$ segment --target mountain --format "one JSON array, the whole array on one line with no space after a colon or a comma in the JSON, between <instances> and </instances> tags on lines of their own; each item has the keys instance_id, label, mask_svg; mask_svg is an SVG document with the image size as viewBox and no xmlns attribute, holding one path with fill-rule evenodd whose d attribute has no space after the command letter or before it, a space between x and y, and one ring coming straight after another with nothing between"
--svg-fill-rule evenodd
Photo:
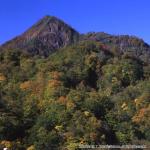
<instances>
[{"instance_id":1,"label":"mountain","mask_svg":"<svg viewBox=\"0 0 150 150\"><path fill-rule=\"evenodd\" d=\"M124 35L120 36L111 35L103 32L94 33L80 34L72 28L57 18L46 16L24 33L12 40L2 45L0 53L0 150L6 148L13 150L74 150L81 149L85 145L134 145L146 147L150 147L150 132L149 128L150 122L150 46L140 39L136 37Z\"/></svg>"},{"instance_id":2,"label":"mountain","mask_svg":"<svg viewBox=\"0 0 150 150\"><path fill-rule=\"evenodd\" d=\"M119 55L128 55L128 56L137 58L145 62L145 63L150 62L150 46L141 39L138 38L134 36L122 35L116 36L118 35L112 35L102 32L90 32L86 34L81 34L58 18L51 16L45 16L35 24L29 29L21 35L7 42L0 47L0 49L4 49L3 50L7 49L11 50L12 49L18 49L27 52L32 55L38 55L47 57L58 49L81 41L96 41L104 44L108 49L112 51L116 54Z\"/></svg>"},{"instance_id":3,"label":"mountain","mask_svg":"<svg viewBox=\"0 0 150 150\"><path fill-rule=\"evenodd\" d=\"M33 55L42 55L47 56L52 52L59 48L66 46L77 41L79 37L79 33L73 29L73 28L66 24L58 18L49 16L46 16L43 18L34 25L29 29L21 35L9 41L2 45L2 49L21 49L26 51Z\"/></svg>"},{"instance_id":4,"label":"mountain","mask_svg":"<svg viewBox=\"0 0 150 150\"><path fill-rule=\"evenodd\" d=\"M122 54L128 55L132 57L138 58L139 59L145 62L150 62L150 45L149 45L143 41L144 40L138 38L134 36L124 35L112 35L102 32L90 32L86 34L80 36L80 40L83 41L95 41L100 42L106 45L107 47L107 48L116 53L119 55L124 55Z\"/></svg>"}]
</instances>

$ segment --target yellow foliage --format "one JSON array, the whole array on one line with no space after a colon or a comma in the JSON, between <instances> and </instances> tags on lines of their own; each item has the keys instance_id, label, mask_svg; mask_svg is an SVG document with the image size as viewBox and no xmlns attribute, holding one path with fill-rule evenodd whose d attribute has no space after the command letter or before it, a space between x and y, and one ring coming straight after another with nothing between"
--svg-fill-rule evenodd
<instances>
[{"instance_id":1,"label":"yellow foliage","mask_svg":"<svg viewBox=\"0 0 150 150\"><path fill-rule=\"evenodd\" d=\"M128 105L124 102L121 107L122 108L124 108Z\"/></svg>"},{"instance_id":2,"label":"yellow foliage","mask_svg":"<svg viewBox=\"0 0 150 150\"><path fill-rule=\"evenodd\" d=\"M88 117L90 116L90 112L86 111L84 111L84 115Z\"/></svg>"},{"instance_id":3,"label":"yellow foliage","mask_svg":"<svg viewBox=\"0 0 150 150\"><path fill-rule=\"evenodd\" d=\"M95 117L93 116L89 118L90 125L93 127L94 125L94 128L100 128L102 124L101 125L101 120L99 120Z\"/></svg>"},{"instance_id":4,"label":"yellow foliage","mask_svg":"<svg viewBox=\"0 0 150 150\"><path fill-rule=\"evenodd\" d=\"M41 110L41 111L45 109L45 107L51 105L52 103L53 101L54 103L54 99L49 99L47 100L43 99L39 99L37 105L39 110Z\"/></svg>"},{"instance_id":5,"label":"yellow foliage","mask_svg":"<svg viewBox=\"0 0 150 150\"><path fill-rule=\"evenodd\" d=\"M79 144L76 140L72 140L71 142L70 140L67 146L67 150L76 150L78 148Z\"/></svg>"},{"instance_id":6,"label":"yellow foliage","mask_svg":"<svg viewBox=\"0 0 150 150\"><path fill-rule=\"evenodd\" d=\"M134 100L136 107L137 109L139 105L140 107L140 103L141 104L143 100L140 98Z\"/></svg>"},{"instance_id":7,"label":"yellow foliage","mask_svg":"<svg viewBox=\"0 0 150 150\"><path fill-rule=\"evenodd\" d=\"M127 106L123 108L124 111L129 109L128 108Z\"/></svg>"},{"instance_id":8,"label":"yellow foliage","mask_svg":"<svg viewBox=\"0 0 150 150\"><path fill-rule=\"evenodd\" d=\"M149 100L150 96L149 98L149 94L150 93L146 92L144 93L139 97L137 97L139 98L134 100L134 101L136 105L137 110L138 109L143 107L144 103L144 101L145 101ZM144 107L145 107L145 106L144 105Z\"/></svg>"},{"instance_id":9,"label":"yellow foliage","mask_svg":"<svg viewBox=\"0 0 150 150\"><path fill-rule=\"evenodd\" d=\"M57 80L59 80L62 75L62 73L61 72L53 71L54 72L50 72L49 75L52 79Z\"/></svg>"},{"instance_id":10,"label":"yellow foliage","mask_svg":"<svg viewBox=\"0 0 150 150\"><path fill-rule=\"evenodd\" d=\"M85 63L87 65L92 67L92 64L93 66L95 62L96 64L96 60L97 56L96 53L92 52L91 55L86 56Z\"/></svg>"},{"instance_id":11,"label":"yellow foliage","mask_svg":"<svg viewBox=\"0 0 150 150\"><path fill-rule=\"evenodd\" d=\"M67 109L73 108L71 109L75 108L75 104L73 102L69 101L68 103L67 101Z\"/></svg>"},{"instance_id":12,"label":"yellow foliage","mask_svg":"<svg viewBox=\"0 0 150 150\"><path fill-rule=\"evenodd\" d=\"M58 131L62 130L63 126L62 125L58 125L54 127L56 128L55 129Z\"/></svg>"},{"instance_id":13,"label":"yellow foliage","mask_svg":"<svg viewBox=\"0 0 150 150\"><path fill-rule=\"evenodd\" d=\"M98 99L99 98L99 94L95 91L93 91L89 93L90 97L92 97L94 99Z\"/></svg>"},{"instance_id":14,"label":"yellow foliage","mask_svg":"<svg viewBox=\"0 0 150 150\"><path fill-rule=\"evenodd\" d=\"M112 78L112 83L115 83L119 80L115 77Z\"/></svg>"},{"instance_id":15,"label":"yellow foliage","mask_svg":"<svg viewBox=\"0 0 150 150\"><path fill-rule=\"evenodd\" d=\"M121 110L125 110L124 111L128 109L128 107L126 103L124 102L121 107L123 109Z\"/></svg>"},{"instance_id":16,"label":"yellow foliage","mask_svg":"<svg viewBox=\"0 0 150 150\"><path fill-rule=\"evenodd\" d=\"M31 146L26 149L28 150L35 150L35 149L34 145L31 145Z\"/></svg>"},{"instance_id":17,"label":"yellow foliage","mask_svg":"<svg viewBox=\"0 0 150 150\"><path fill-rule=\"evenodd\" d=\"M12 143L9 141L4 140L0 142L0 144L6 147L7 148L12 148Z\"/></svg>"},{"instance_id":18,"label":"yellow foliage","mask_svg":"<svg viewBox=\"0 0 150 150\"><path fill-rule=\"evenodd\" d=\"M109 88L108 87L105 91L106 96L110 96L111 94L111 89Z\"/></svg>"},{"instance_id":19,"label":"yellow foliage","mask_svg":"<svg viewBox=\"0 0 150 150\"><path fill-rule=\"evenodd\" d=\"M138 101L138 99L135 99L134 102L137 103Z\"/></svg>"}]
</instances>

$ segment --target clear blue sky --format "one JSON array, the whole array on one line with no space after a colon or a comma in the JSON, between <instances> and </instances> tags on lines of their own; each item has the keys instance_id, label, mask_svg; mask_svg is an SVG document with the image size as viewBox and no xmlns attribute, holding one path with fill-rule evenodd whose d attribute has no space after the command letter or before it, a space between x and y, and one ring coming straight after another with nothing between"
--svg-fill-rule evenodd
<instances>
[{"instance_id":1,"label":"clear blue sky","mask_svg":"<svg viewBox=\"0 0 150 150\"><path fill-rule=\"evenodd\" d=\"M60 18L80 32L85 33L91 31L102 31L113 34L124 34L135 35L143 39L150 44L150 0L0 0L0 43L3 43L8 40L23 32L32 25L39 19L46 15L52 15Z\"/></svg>"}]
</instances>

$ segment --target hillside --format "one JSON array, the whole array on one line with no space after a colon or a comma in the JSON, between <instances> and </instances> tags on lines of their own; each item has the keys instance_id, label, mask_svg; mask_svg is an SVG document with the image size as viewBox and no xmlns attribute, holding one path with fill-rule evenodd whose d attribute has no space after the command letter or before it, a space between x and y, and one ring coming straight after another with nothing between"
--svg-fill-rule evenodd
<instances>
[{"instance_id":1,"label":"hillside","mask_svg":"<svg viewBox=\"0 0 150 150\"><path fill-rule=\"evenodd\" d=\"M110 50L113 51L117 54L119 55L125 54L139 59L145 62L146 62L150 63L150 46L141 39L138 38L134 36L122 35L117 36L108 34L101 32L98 33L92 32L84 35L79 36L82 37L79 39L86 41L86 40L90 40L100 42L106 45L107 45L108 49L112 49Z\"/></svg>"},{"instance_id":2,"label":"hillside","mask_svg":"<svg viewBox=\"0 0 150 150\"><path fill-rule=\"evenodd\" d=\"M150 134L149 130L150 116L150 46L140 39L135 37L127 36L120 36L110 35L102 32L96 33L89 33L82 35L77 32L69 26L58 19L54 17L46 16L36 24L23 34L1 46L0 57L0 149L6 147L12 150L78 150L80 145L104 145L108 144L113 145L145 145L148 147L150 143Z\"/></svg>"}]
</instances>

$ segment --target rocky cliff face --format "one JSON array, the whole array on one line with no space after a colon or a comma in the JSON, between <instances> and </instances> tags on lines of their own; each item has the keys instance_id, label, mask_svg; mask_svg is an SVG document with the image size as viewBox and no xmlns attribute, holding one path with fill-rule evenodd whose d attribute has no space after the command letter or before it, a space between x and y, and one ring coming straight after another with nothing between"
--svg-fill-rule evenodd
<instances>
[{"instance_id":1,"label":"rocky cliff face","mask_svg":"<svg viewBox=\"0 0 150 150\"><path fill-rule=\"evenodd\" d=\"M39 54L40 55L47 56L51 53L57 49L68 45L76 42L77 40L78 42L79 34L79 33L69 26L62 21L55 17L47 16L46 16L43 18L34 25L31 28L21 35L2 45L2 49L21 49L28 52L33 55Z\"/></svg>"}]
</instances>

